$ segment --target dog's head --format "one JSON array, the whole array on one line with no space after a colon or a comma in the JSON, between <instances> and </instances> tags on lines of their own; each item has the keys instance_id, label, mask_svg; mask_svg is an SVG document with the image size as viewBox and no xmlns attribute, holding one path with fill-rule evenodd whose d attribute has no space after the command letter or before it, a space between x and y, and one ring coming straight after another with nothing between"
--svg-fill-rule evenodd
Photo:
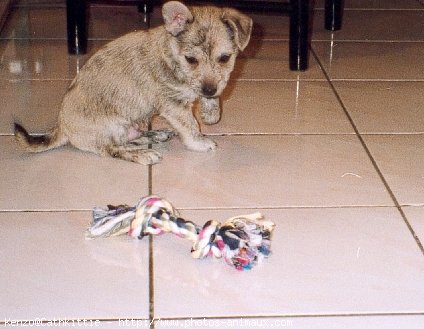
<instances>
[{"instance_id":1,"label":"dog's head","mask_svg":"<svg viewBox=\"0 0 424 329\"><path fill-rule=\"evenodd\" d=\"M178 79L188 85L198 95L204 97L216 97L220 95L225 87L233 69L237 54L245 48L249 42L252 28L252 20L248 17L236 10L227 8L207 7L187 7L178 1L171 1L164 4L162 11L166 30L170 35L170 45L172 61L178 75Z\"/></svg>"}]
</instances>

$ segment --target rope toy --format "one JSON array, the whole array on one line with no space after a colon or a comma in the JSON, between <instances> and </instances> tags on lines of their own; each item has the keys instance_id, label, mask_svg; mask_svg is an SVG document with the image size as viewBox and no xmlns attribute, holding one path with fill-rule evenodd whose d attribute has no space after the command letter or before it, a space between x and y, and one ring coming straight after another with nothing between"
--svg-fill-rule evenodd
<instances>
[{"instance_id":1,"label":"rope toy","mask_svg":"<svg viewBox=\"0 0 424 329\"><path fill-rule=\"evenodd\" d=\"M197 259L209 257L221 258L238 270L248 270L270 255L271 234L275 226L273 222L265 220L260 213L254 213L247 215L232 217L222 224L214 220L208 221L201 227L192 222L179 217L175 209L168 201L157 196L144 196L135 207L124 205L114 206L110 205L106 208L94 207L93 212L93 217L91 225L86 232L86 238L91 239L99 237L106 237L124 234L140 239L148 235L159 235L170 232L182 238L188 239L193 243L191 251L192 257Z\"/></svg>"}]
</instances>

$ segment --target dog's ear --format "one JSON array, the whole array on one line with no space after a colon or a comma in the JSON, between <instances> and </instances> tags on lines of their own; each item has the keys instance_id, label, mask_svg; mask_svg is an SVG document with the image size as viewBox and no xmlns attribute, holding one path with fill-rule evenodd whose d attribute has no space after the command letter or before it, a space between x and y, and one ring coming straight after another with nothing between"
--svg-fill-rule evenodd
<instances>
[{"instance_id":1,"label":"dog's ear","mask_svg":"<svg viewBox=\"0 0 424 329\"><path fill-rule=\"evenodd\" d=\"M243 51L249 42L253 24L252 19L236 10L228 8L224 8L224 11L222 15L222 20L231 30L234 35L234 39L239 50Z\"/></svg>"},{"instance_id":2,"label":"dog's ear","mask_svg":"<svg viewBox=\"0 0 424 329\"><path fill-rule=\"evenodd\" d=\"M169 1L164 4L162 8L162 14L165 22L165 26L166 30L174 36L176 36L180 33L186 29L187 25L193 21L193 16L189 9L183 4L177 1Z\"/></svg>"}]
</instances>

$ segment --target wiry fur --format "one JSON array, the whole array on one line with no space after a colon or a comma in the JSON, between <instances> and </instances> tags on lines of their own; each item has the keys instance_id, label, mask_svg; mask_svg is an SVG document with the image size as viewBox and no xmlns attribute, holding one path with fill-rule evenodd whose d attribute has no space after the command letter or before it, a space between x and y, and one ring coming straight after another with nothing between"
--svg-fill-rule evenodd
<instances>
[{"instance_id":1,"label":"wiry fur","mask_svg":"<svg viewBox=\"0 0 424 329\"><path fill-rule=\"evenodd\" d=\"M208 151L216 148L215 142L203 136L192 112L192 105L195 100L200 98L201 118L206 124L215 124L220 118L219 97L226 85L233 67L238 52L244 49L249 41L252 25L251 19L233 9L209 7L196 7L188 8L176 1L170 1L164 5L162 9L165 25L146 31L130 33L109 43L90 58L71 84L63 100L56 127L43 136L31 137L21 125L15 125L16 140L29 152L40 152L69 143L79 149L105 156L110 156L143 164L153 164L160 160L160 153L150 149L144 149L137 144L138 138L144 138L139 128L141 123L149 121L153 115L159 115L165 118L177 132L187 148L197 151Z\"/></svg>"}]
</instances>

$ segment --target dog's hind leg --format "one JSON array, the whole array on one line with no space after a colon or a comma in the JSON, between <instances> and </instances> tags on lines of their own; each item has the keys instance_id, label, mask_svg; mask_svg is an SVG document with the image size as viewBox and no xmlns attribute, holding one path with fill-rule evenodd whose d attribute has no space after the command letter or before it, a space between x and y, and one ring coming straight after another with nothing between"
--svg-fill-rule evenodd
<instances>
[{"instance_id":1,"label":"dog's hind leg","mask_svg":"<svg viewBox=\"0 0 424 329\"><path fill-rule=\"evenodd\" d=\"M140 131L141 135L137 138L129 141L130 146L131 145L135 145L139 146L153 144L163 143L169 141L172 137L176 135L176 133L170 130L162 129L160 130L156 130Z\"/></svg>"},{"instance_id":2,"label":"dog's hind leg","mask_svg":"<svg viewBox=\"0 0 424 329\"><path fill-rule=\"evenodd\" d=\"M160 153L154 150L145 148L140 146L127 144L123 146L111 145L105 147L101 153L102 155L120 159L137 163L144 165L148 165L158 163L162 157Z\"/></svg>"}]
</instances>

